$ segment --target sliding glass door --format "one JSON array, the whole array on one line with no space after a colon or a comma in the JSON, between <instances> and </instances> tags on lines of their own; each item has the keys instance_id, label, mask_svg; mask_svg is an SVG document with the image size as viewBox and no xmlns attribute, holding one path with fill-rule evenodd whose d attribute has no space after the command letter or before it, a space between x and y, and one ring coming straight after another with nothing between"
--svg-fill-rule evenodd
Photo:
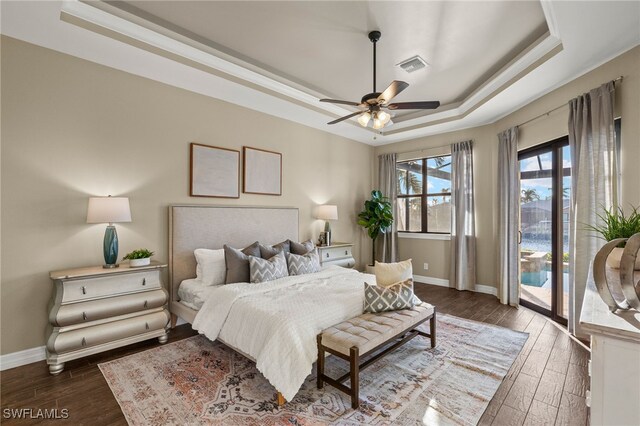
<instances>
[{"instance_id":1,"label":"sliding glass door","mask_svg":"<svg viewBox=\"0 0 640 426\"><path fill-rule=\"evenodd\" d=\"M521 290L520 303L565 324L568 314L568 271L570 216L571 160L568 139L566 137L519 152L521 188L520 203L520 280Z\"/></svg>"}]
</instances>

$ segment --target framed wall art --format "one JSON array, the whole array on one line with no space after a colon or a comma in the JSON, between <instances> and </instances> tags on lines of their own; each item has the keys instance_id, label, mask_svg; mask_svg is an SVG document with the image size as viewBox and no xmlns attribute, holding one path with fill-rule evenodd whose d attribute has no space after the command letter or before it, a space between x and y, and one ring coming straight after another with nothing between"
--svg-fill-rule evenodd
<instances>
[{"instance_id":1,"label":"framed wall art","mask_svg":"<svg viewBox=\"0 0 640 426\"><path fill-rule=\"evenodd\" d=\"M277 152L270 151L249 147L243 147L244 174L243 185L243 192L251 194L282 195L282 154Z\"/></svg>"},{"instance_id":2,"label":"framed wall art","mask_svg":"<svg viewBox=\"0 0 640 426\"><path fill-rule=\"evenodd\" d=\"M211 146L195 143L191 143L190 148L190 173L191 177L190 186L190 195L196 197L240 198L240 152L236 150Z\"/></svg>"}]
</instances>

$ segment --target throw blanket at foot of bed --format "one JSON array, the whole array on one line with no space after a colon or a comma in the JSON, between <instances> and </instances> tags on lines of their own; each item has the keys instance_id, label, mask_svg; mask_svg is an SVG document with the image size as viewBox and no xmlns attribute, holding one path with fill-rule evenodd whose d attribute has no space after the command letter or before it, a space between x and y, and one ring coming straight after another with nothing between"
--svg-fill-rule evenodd
<instances>
[{"instance_id":1,"label":"throw blanket at foot of bed","mask_svg":"<svg viewBox=\"0 0 640 426\"><path fill-rule=\"evenodd\" d=\"M198 313L192 327L212 340L219 339L255 359L257 368L265 377L288 401L292 400L311 371L317 356L316 337L322 330L363 313L364 293L364 282L375 283L375 277L352 270L333 266L318 273L287 277L268 282L256 284L243 283L224 285L211 293Z\"/></svg>"}]
</instances>

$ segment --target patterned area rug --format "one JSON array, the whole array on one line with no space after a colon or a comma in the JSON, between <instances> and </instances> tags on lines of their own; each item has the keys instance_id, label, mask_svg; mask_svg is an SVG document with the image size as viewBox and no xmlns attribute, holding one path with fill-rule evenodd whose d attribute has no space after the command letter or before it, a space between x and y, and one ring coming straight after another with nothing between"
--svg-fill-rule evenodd
<instances>
[{"instance_id":1,"label":"patterned area rug","mask_svg":"<svg viewBox=\"0 0 640 426\"><path fill-rule=\"evenodd\" d=\"M254 363L218 342L212 342L202 336L196 336L102 364L100 368L130 425L315 425L326 424L347 425L368 424L377 425L452 424L473 425L477 423L528 337L525 333L440 314L438 320L438 346L431 350L428 339L418 337L375 363L361 373L360 394L361 404L358 410L351 409L349 397L326 384L323 390L316 389L315 371L308 378L294 399L279 409L275 403L275 390L257 370ZM331 355L326 362L326 372L335 378L347 371L347 363Z\"/></svg>"}]
</instances>

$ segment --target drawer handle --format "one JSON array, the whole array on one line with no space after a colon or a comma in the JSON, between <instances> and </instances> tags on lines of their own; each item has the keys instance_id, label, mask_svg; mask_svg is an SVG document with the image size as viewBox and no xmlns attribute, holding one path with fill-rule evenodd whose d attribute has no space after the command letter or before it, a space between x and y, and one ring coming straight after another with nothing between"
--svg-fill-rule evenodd
<instances>
[{"instance_id":1,"label":"drawer handle","mask_svg":"<svg viewBox=\"0 0 640 426\"><path fill-rule=\"evenodd\" d=\"M145 299L143 307L146 308L148 307L148 301L146 300Z\"/></svg>"},{"instance_id":2,"label":"drawer handle","mask_svg":"<svg viewBox=\"0 0 640 426\"><path fill-rule=\"evenodd\" d=\"M326 257L329 258L330 254L329 256L329 253L326 253Z\"/></svg>"},{"instance_id":3,"label":"drawer handle","mask_svg":"<svg viewBox=\"0 0 640 426\"><path fill-rule=\"evenodd\" d=\"M87 320L87 317L86 312L83 311L82 315L83 319L83 320Z\"/></svg>"},{"instance_id":4,"label":"drawer handle","mask_svg":"<svg viewBox=\"0 0 640 426\"><path fill-rule=\"evenodd\" d=\"M83 347L87 345L86 338L83 337L82 340L81 344Z\"/></svg>"},{"instance_id":5,"label":"drawer handle","mask_svg":"<svg viewBox=\"0 0 640 426\"><path fill-rule=\"evenodd\" d=\"M82 293L85 294L86 294L86 288L87 287L83 286L80 288L82 289Z\"/></svg>"},{"instance_id":6,"label":"drawer handle","mask_svg":"<svg viewBox=\"0 0 640 426\"><path fill-rule=\"evenodd\" d=\"M148 322L145 322L145 327L147 330L150 329Z\"/></svg>"},{"instance_id":7,"label":"drawer handle","mask_svg":"<svg viewBox=\"0 0 640 426\"><path fill-rule=\"evenodd\" d=\"M146 284L146 278L143 278L142 285L145 286Z\"/></svg>"},{"instance_id":8,"label":"drawer handle","mask_svg":"<svg viewBox=\"0 0 640 426\"><path fill-rule=\"evenodd\" d=\"M348 255L348 251L346 249L345 251L345 255Z\"/></svg>"}]
</instances>

